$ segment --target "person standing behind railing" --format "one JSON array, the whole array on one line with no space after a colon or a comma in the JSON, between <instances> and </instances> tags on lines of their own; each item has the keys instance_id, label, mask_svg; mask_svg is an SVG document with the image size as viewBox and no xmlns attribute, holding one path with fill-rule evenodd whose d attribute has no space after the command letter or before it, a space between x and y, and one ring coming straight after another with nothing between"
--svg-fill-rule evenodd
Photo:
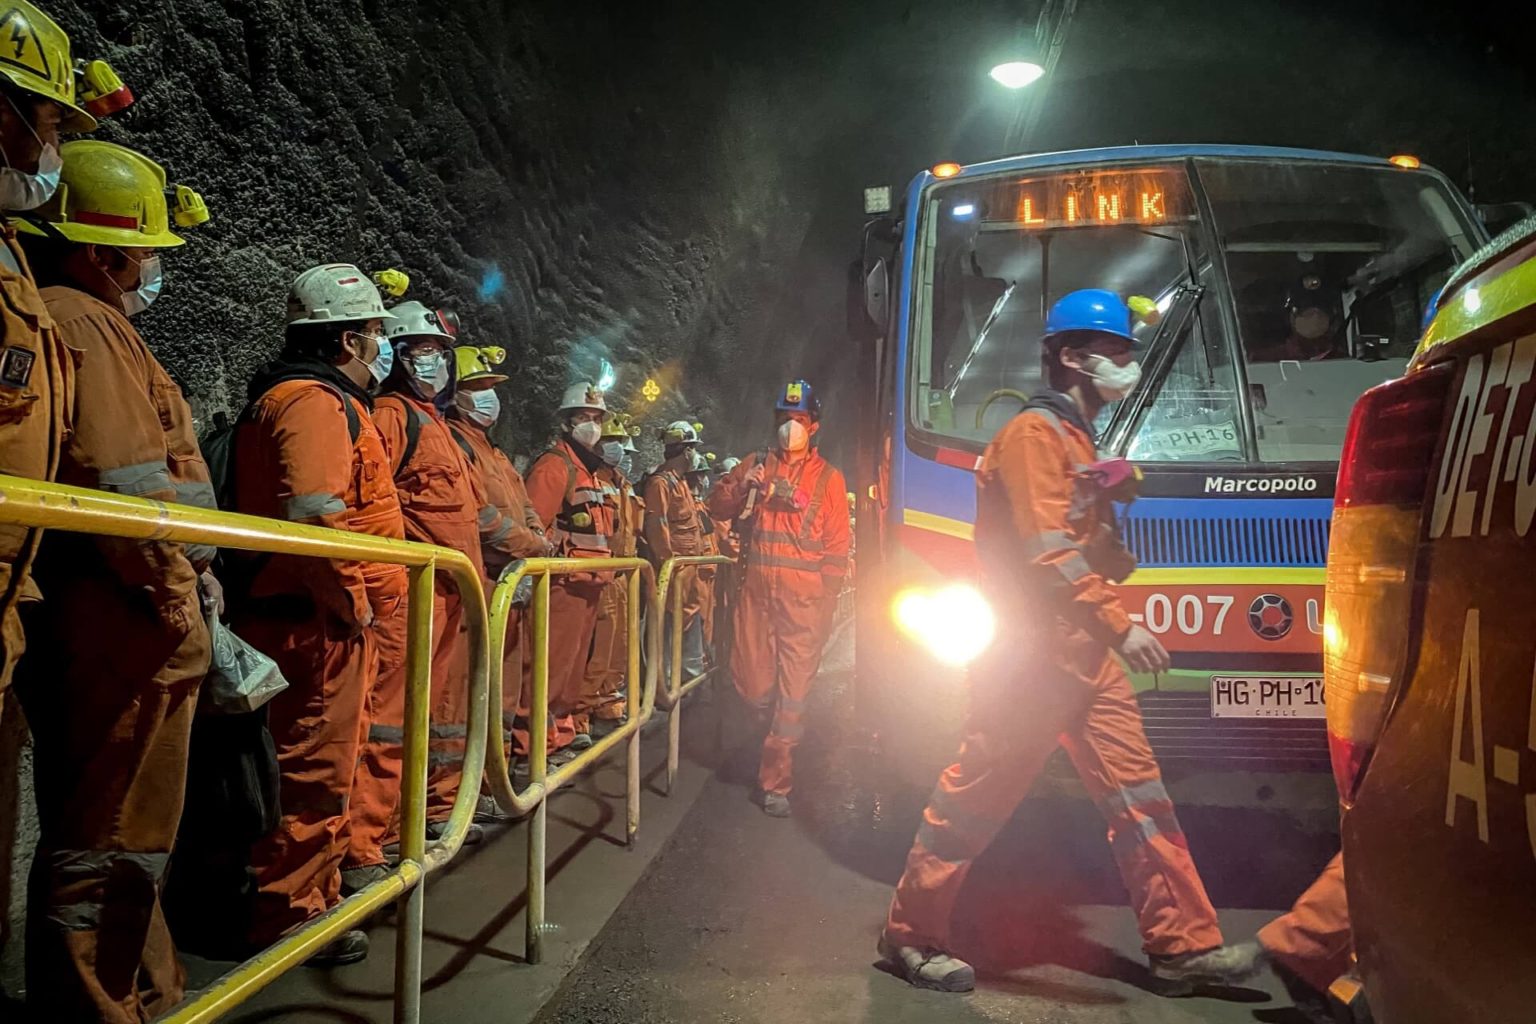
<instances>
[{"instance_id":1,"label":"person standing behind railing","mask_svg":"<svg viewBox=\"0 0 1536 1024\"><path fill-rule=\"evenodd\" d=\"M662 434L665 460L644 482L645 534L650 556L658 571L669 559L679 556L698 556L706 553L699 507L686 477L692 470L700 441L696 425L680 420L667 425ZM675 575L673 585L683 587L682 606L683 629L682 650L683 674L685 679L703 670L703 624L695 568L684 568ZM662 659L665 673L671 673L671 639L664 639ZM669 598L668 607L657 612L670 617L672 604Z\"/></svg>"},{"instance_id":2,"label":"person standing behind railing","mask_svg":"<svg viewBox=\"0 0 1536 1024\"><path fill-rule=\"evenodd\" d=\"M590 746L594 737L610 732L622 722L626 713L625 680L628 668L627 628L629 576L616 574L605 584L600 600L590 656L584 674L574 720L576 747ZM639 534L643 526L644 506L624 470L635 450L627 416L610 412L604 421L599 450L604 464L595 472L616 526L611 552L615 557L636 558Z\"/></svg>"},{"instance_id":3,"label":"person standing behind railing","mask_svg":"<svg viewBox=\"0 0 1536 1024\"><path fill-rule=\"evenodd\" d=\"M274 833L256 844L251 855L255 891L246 938L258 950L327 910L340 900L340 869L349 839L348 803L368 721L367 701L377 679L383 643L391 628L402 637L387 657L402 662L407 571L401 566L272 554L236 560L246 581L228 580L236 632L276 661L290 686L266 706L280 770L281 822ZM332 264L309 269L295 280L289 293L285 349L250 383L250 403L235 429L232 462L233 506L238 512L403 540L405 531L385 444L371 417L371 389L387 376L394 358L382 326L394 316L383 308L378 290L354 265ZM345 933L309 961L313 966L351 963L368 956L368 936L357 929Z\"/></svg>"},{"instance_id":4,"label":"person standing behind railing","mask_svg":"<svg viewBox=\"0 0 1536 1024\"><path fill-rule=\"evenodd\" d=\"M528 497L525 482L505 453L491 442L489 431L500 416L500 400L495 387L509 379L492 368L506 357L501 348L460 346L454 350L459 388L447 422L473 470L481 476L488 503L496 507L502 520L491 533L482 534L481 543L491 588L509 564L523 559L553 556L556 551ZM508 758L528 753L526 732L519 739L513 732L520 697L521 655L518 642L521 614L514 608L508 619L504 651L502 720L504 741L509 745ZM481 797L481 816L499 817L491 797Z\"/></svg>"},{"instance_id":5,"label":"person standing behind railing","mask_svg":"<svg viewBox=\"0 0 1536 1024\"><path fill-rule=\"evenodd\" d=\"M702 555L718 556L721 552L720 539L716 524L705 506L705 500L710 489L710 463L703 454L696 450L686 479L699 513ZM702 653L705 649L713 651L715 638L715 591L717 575L717 565L701 565L696 568L693 579L694 600L699 605L701 657L695 673L704 669Z\"/></svg>"},{"instance_id":6,"label":"person standing behind railing","mask_svg":"<svg viewBox=\"0 0 1536 1024\"><path fill-rule=\"evenodd\" d=\"M17 689L32 730L36 760L35 785L42 833L28 898L27 969L29 994L52 1020L139 1020L181 1000L185 980L158 899L180 818L197 690L210 661L210 640L199 598L199 583L216 554L210 547L54 531L40 545L34 571L48 598L23 612L32 646L18 668ZM19 227L49 315L78 358L73 427L61 451L59 482L140 498L214 508L214 495L183 395L129 321L160 294L159 250L184 244L170 229L164 170L136 152L106 142L81 140L62 146L61 189ZM207 220L207 209L194 191L176 188L176 221L184 227Z\"/></svg>"},{"instance_id":7,"label":"person standing behind railing","mask_svg":"<svg viewBox=\"0 0 1536 1024\"><path fill-rule=\"evenodd\" d=\"M76 102L77 67L71 59L69 38L48 16L25 0L7 5L0 29L14 44L15 54L0 62L0 297L0 450L0 473L51 482L55 478L63 441L71 426L75 366L41 300L28 263L16 239L15 217L49 202L59 185L59 134L93 131L97 120ZM15 525L0 525L0 713L14 668L25 647L19 609L43 598L30 573L43 531Z\"/></svg>"},{"instance_id":8,"label":"person standing behind railing","mask_svg":"<svg viewBox=\"0 0 1536 1024\"><path fill-rule=\"evenodd\" d=\"M393 317L388 329L397 359L373 413L387 448L409 539L463 551L485 578L482 540L491 536L504 543L507 528L500 510L487 499L480 474L476 473L447 425L446 412L454 407L457 382L452 336L458 322L453 315L410 300L392 307ZM434 598L431 719L427 815L429 839L443 835L462 779L462 765L467 736L469 655L465 633L464 606L456 584L445 575L438 575ZM370 804L369 826L375 839L386 841L378 831L392 816L379 813L398 804L401 785L398 734L380 736L380 727L392 730L404 724L406 668L403 658L382 675L373 702L380 724L371 731L359 780L360 797ZM480 826L472 824L464 842L471 845L484 838ZM349 858L349 888L355 875Z\"/></svg>"},{"instance_id":9,"label":"person standing behind railing","mask_svg":"<svg viewBox=\"0 0 1536 1024\"><path fill-rule=\"evenodd\" d=\"M562 435L551 448L536 459L527 476L528 494L548 532L559 538L562 558L611 558L618 525L606 501L597 474L604 464L600 452L602 421L607 411L603 392L589 383L577 383L566 389L560 409ZM550 581L548 683L549 713L556 718L573 713L578 702L596 624L599 598L612 573L598 572L561 574ZM525 645L524 668L531 694L531 645ZM557 765L573 755L563 754L553 762Z\"/></svg>"}]
</instances>

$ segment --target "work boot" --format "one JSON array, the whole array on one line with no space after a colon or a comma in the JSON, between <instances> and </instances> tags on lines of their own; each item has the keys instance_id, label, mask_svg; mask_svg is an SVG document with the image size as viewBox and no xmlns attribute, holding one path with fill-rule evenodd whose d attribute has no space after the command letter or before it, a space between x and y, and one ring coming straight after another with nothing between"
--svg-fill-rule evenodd
<instances>
[{"instance_id":1,"label":"work boot","mask_svg":"<svg viewBox=\"0 0 1536 1024\"><path fill-rule=\"evenodd\" d=\"M975 970L967 963L932 947L898 946L882 932L877 948L879 955L894 968L900 977L915 987L948 992L971 992L975 986Z\"/></svg>"},{"instance_id":2,"label":"work boot","mask_svg":"<svg viewBox=\"0 0 1536 1024\"><path fill-rule=\"evenodd\" d=\"M389 877L391 870L387 864L379 864L343 868L340 872L341 879L340 892L343 897L351 896L369 885Z\"/></svg>"},{"instance_id":3,"label":"work boot","mask_svg":"<svg viewBox=\"0 0 1536 1024\"><path fill-rule=\"evenodd\" d=\"M764 792L760 799L760 804L765 814L771 817L780 818L788 818L791 814L791 808L787 795L773 792Z\"/></svg>"},{"instance_id":4,"label":"work boot","mask_svg":"<svg viewBox=\"0 0 1536 1024\"><path fill-rule=\"evenodd\" d=\"M344 933L304 962L304 966L315 968L329 968L347 965L359 962L367 958L370 946L369 938L363 931L354 929Z\"/></svg>"},{"instance_id":5,"label":"work boot","mask_svg":"<svg viewBox=\"0 0 1536 1024\"><path fill-rule=\"evenodd\" d=\"M590 749L593 745L594 741L592 735L586 732L578 732L572 740L567 749L578 752Z\"/></svg>"},{"instance_id":6,"label":"work boot","mask_svg":"<svg viewBox=\"0 0 1536 1024\"><path fill-rule=\"evenodd\" d=\"M500 823L509 819L502 813L493 795L483 793L478 799L473 821L480 824L489 824Z\"/></svg>"},{"instance_id":7,"label":"work boot","mask_svg":"<svg viewBox=\"0 0 1536 1024\"><path fill-rule=\"evenodd\" d=\"M1234 946L1224 946L1193 953L1174 955L1149 955L1149 968L1159 994L1172 997L1189 995L1202 986L1232 987L1253 976L1262 966L1262 958L1253 951L1254 943L1246 943Z\"/></svg>"},{"instance_id":8,"label":"work boot","mask_svg":"<svg viewBox=\"0 0 1536 1024\"><path fill-rule=\"evenodd\" d=\"M448 832L448 821L438 822L428 823L426 830L426 836L429 841L440 841ZM479 844L484 839L484 832L481 826L472 822L467 830L462 846L470 846Z\"/></svg>"},{"instance_id":9,"label":"work boot","mask_svg":"<svg viewBox=\"0 0 1536 1024\"><path fill-rule=\"evenodd\" d=\"M575 749L575 742L566 747L548 754L546 762L546 770L550 772L571 762L578 756L579 751Z\"/></svg>"},{"instance_id":10,"label":"work boot","mask_svg":"<svg viewBox=\"0 0 1536 1024\"><path fill-rule=\"evenodd\" d=\"M618 718L597 718L593 720L591 727L591 735L594 740L603 738L616 731L628 721L626 717Z\"/></svg>"}]
</instances>

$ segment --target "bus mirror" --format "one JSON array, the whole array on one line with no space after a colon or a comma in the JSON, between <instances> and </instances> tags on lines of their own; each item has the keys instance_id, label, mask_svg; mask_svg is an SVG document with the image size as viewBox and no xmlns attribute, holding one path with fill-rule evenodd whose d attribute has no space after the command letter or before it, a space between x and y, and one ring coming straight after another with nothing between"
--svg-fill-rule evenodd
<instances>
[{"instance_id":1,"label":"bus mirror","mask_svg":"<svg viewBox=\"0 0 1536 1024\"><path fill-rule=\"evenodd\" d=\"M889 320L888 289L889 285L887 265L885 259L881 258L876 260L865 276L864 285L864 294L865 310L870 320L883 332L887 327Z\"/></svg>"},{"instance_id":2,"label":"bus mirror","mask_svg":"<svg viewBox=\"0 0 1536 1024\"><path fill-rule=\"evenodd\" d=\"M1513 202L1490 204L1478 204L1475 211L1490 235L1498 235L1505 229L1531 215L1536 208L1529 202Z\"/></svg>"},{"instance_id":3,"label":"bus mirror","mask_svg":"<svg viewBox=\"0 0 1536 1024\"><path fill-rule=\"evenodd\" d=\"M1264 411L1267 407L1267 394L1263 383L1248 383L1248 388L1250 399L1250 404L1254 411Z\"/></svg>"}]
</instances>

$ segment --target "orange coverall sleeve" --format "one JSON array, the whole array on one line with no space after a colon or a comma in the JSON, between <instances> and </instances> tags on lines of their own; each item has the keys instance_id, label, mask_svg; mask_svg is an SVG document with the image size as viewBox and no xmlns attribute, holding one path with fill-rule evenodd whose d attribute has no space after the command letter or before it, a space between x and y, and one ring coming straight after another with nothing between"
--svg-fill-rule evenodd
<instances>
[{"instance_id":1,"label":"orange coverall sleeve","mask_svg":"<svg viewBox=\"0 0 1536 1024\"><path fill-rule=\"evenodd\" d=\"M1073 494L1072 460L1059 433L1042 415L1017 416L998 438L995 463L1012 511L1013 526L1028 561L1026 572L1060 600L1061 614L1107 644L1115 645L1132 625L1115 591L1089 565L1067 522Z\"/></svg>"},{"instance_id":2,"label":"orange coverall sleeve","mask_svg":"<svg viewBox=\"0 0 1536 1024\"><path fill-rule=\"evenodd\" d=\"M747 482L747 475L760 461L755 454L741 462L713 486L706 498L706 507L710 515L717 520L733 520L743 511L750 488Z\"/></svg>"},{"instance_id":3,"label":"orange coverall sleeve","mask_svg":"<svg viewBox=\"0 0 1536 1024\"><path fill-rule=\"evenodd\" d=\"M823 541L822 574L830 580L839 581L847 573L851 542L851 530L846 501L846 484L843 475L834 467L828 466L824 479L824 496L820 514L823 520L819 531Z\"/></svg>"},{"instance_id":4,"label":"orange coverall sleeve","mask_svg":"<svg viewBox=\"0 0 1536 1024\"><path fill-rule=\"evenodd\" d=\"M499 460L508 488L506 507L511 513L505 517L510 529L503 549L512 559L521 559L548 556L551 552L551 543L546 539L544 527L528 498L526 484L506 456L498 450L494 457Z\"/></svg>"},{"instance_id":5,"label":"orange coverall sleeve","mask_svg":"<svg viewBox=\"0 0 1536 1024\"><path fill-rule=\"evenodd\" d=\"M99 307L95 310L88 310L58 323L65 343L85 353L76 372L76 404L73 430L60 476L68 482L133 497L176 503L181 495L175 470L178 457L195 462L205 483L209 476L194 442L164 422L157 403L166 388L176 389L126 319ZM212 560L212 549L201 547L194 552L176 543L97 537L96 545L106 562L125 584L146 590L167 626L185 634L191 627L188 602L194 598L199 570ZM178 390L174 391L178 405L186 407ZM204 491L211 504L211 487Z\"/></svg>"},{"instance_id":6,"label":"orange coverall sleeve","mask_svg":"<svg viewBox=\"0 0 1536 1024\"><path fill-rule=\"evenodd\" d=\"M646 482L644 490L644 534L653 559L659 565L676 555L668 526L671 503L665 482L659 474L650 477Z\"/></svg>"},{"instance_id":7,"label":"orange coverall sleeve","mask_svg":"<svg viewBox=\"0 0 1536 1024\"><path fill-rule=\"evenodd\" d=\"M288 521L348 531L349 527L347 498L351 489L354 453L341 397L324 387L305 387L294 392L283 404L272 426L273 457L276 473L274 499ZM293 560L316 604L329 611L352 629L363 629L374 620L360 562L305 557Z\"/></svg>"},{"instance_id":8,"label":"orange coverall sleeve","mask_svg":"<svg viewBox=\"0 0 1536 1024\"><path fill-rule=\"evenodd\" d=\"M549 454L537 458L525 481L529 499L543 527L548 531L554 528L555 519L564 503L569 469L563 458L557 455Z\"/></svg>"}]
</instances>

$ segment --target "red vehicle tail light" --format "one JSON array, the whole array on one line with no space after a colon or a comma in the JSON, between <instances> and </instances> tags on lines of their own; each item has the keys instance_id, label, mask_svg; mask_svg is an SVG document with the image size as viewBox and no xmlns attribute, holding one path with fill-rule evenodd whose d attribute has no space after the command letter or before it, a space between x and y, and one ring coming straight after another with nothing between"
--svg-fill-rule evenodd
<instances>
[{"instance_id":1,"label":"red vehicle tail light","mask_svg":"<svg viewBox=\"0 0 1536 1024\"><path fill-rule=\"evenodd\" d=\"M1324 660L1331 759L1341 798L1350 801L1380 734L1394 689L1405 671L1412 632L1414 571L1422 528L1422 511L1454 373L1454 365L1447 363L1371 389L1354 406L1341 457L1330 543L1324 625Z\"/></svg>"}]
</instances>

